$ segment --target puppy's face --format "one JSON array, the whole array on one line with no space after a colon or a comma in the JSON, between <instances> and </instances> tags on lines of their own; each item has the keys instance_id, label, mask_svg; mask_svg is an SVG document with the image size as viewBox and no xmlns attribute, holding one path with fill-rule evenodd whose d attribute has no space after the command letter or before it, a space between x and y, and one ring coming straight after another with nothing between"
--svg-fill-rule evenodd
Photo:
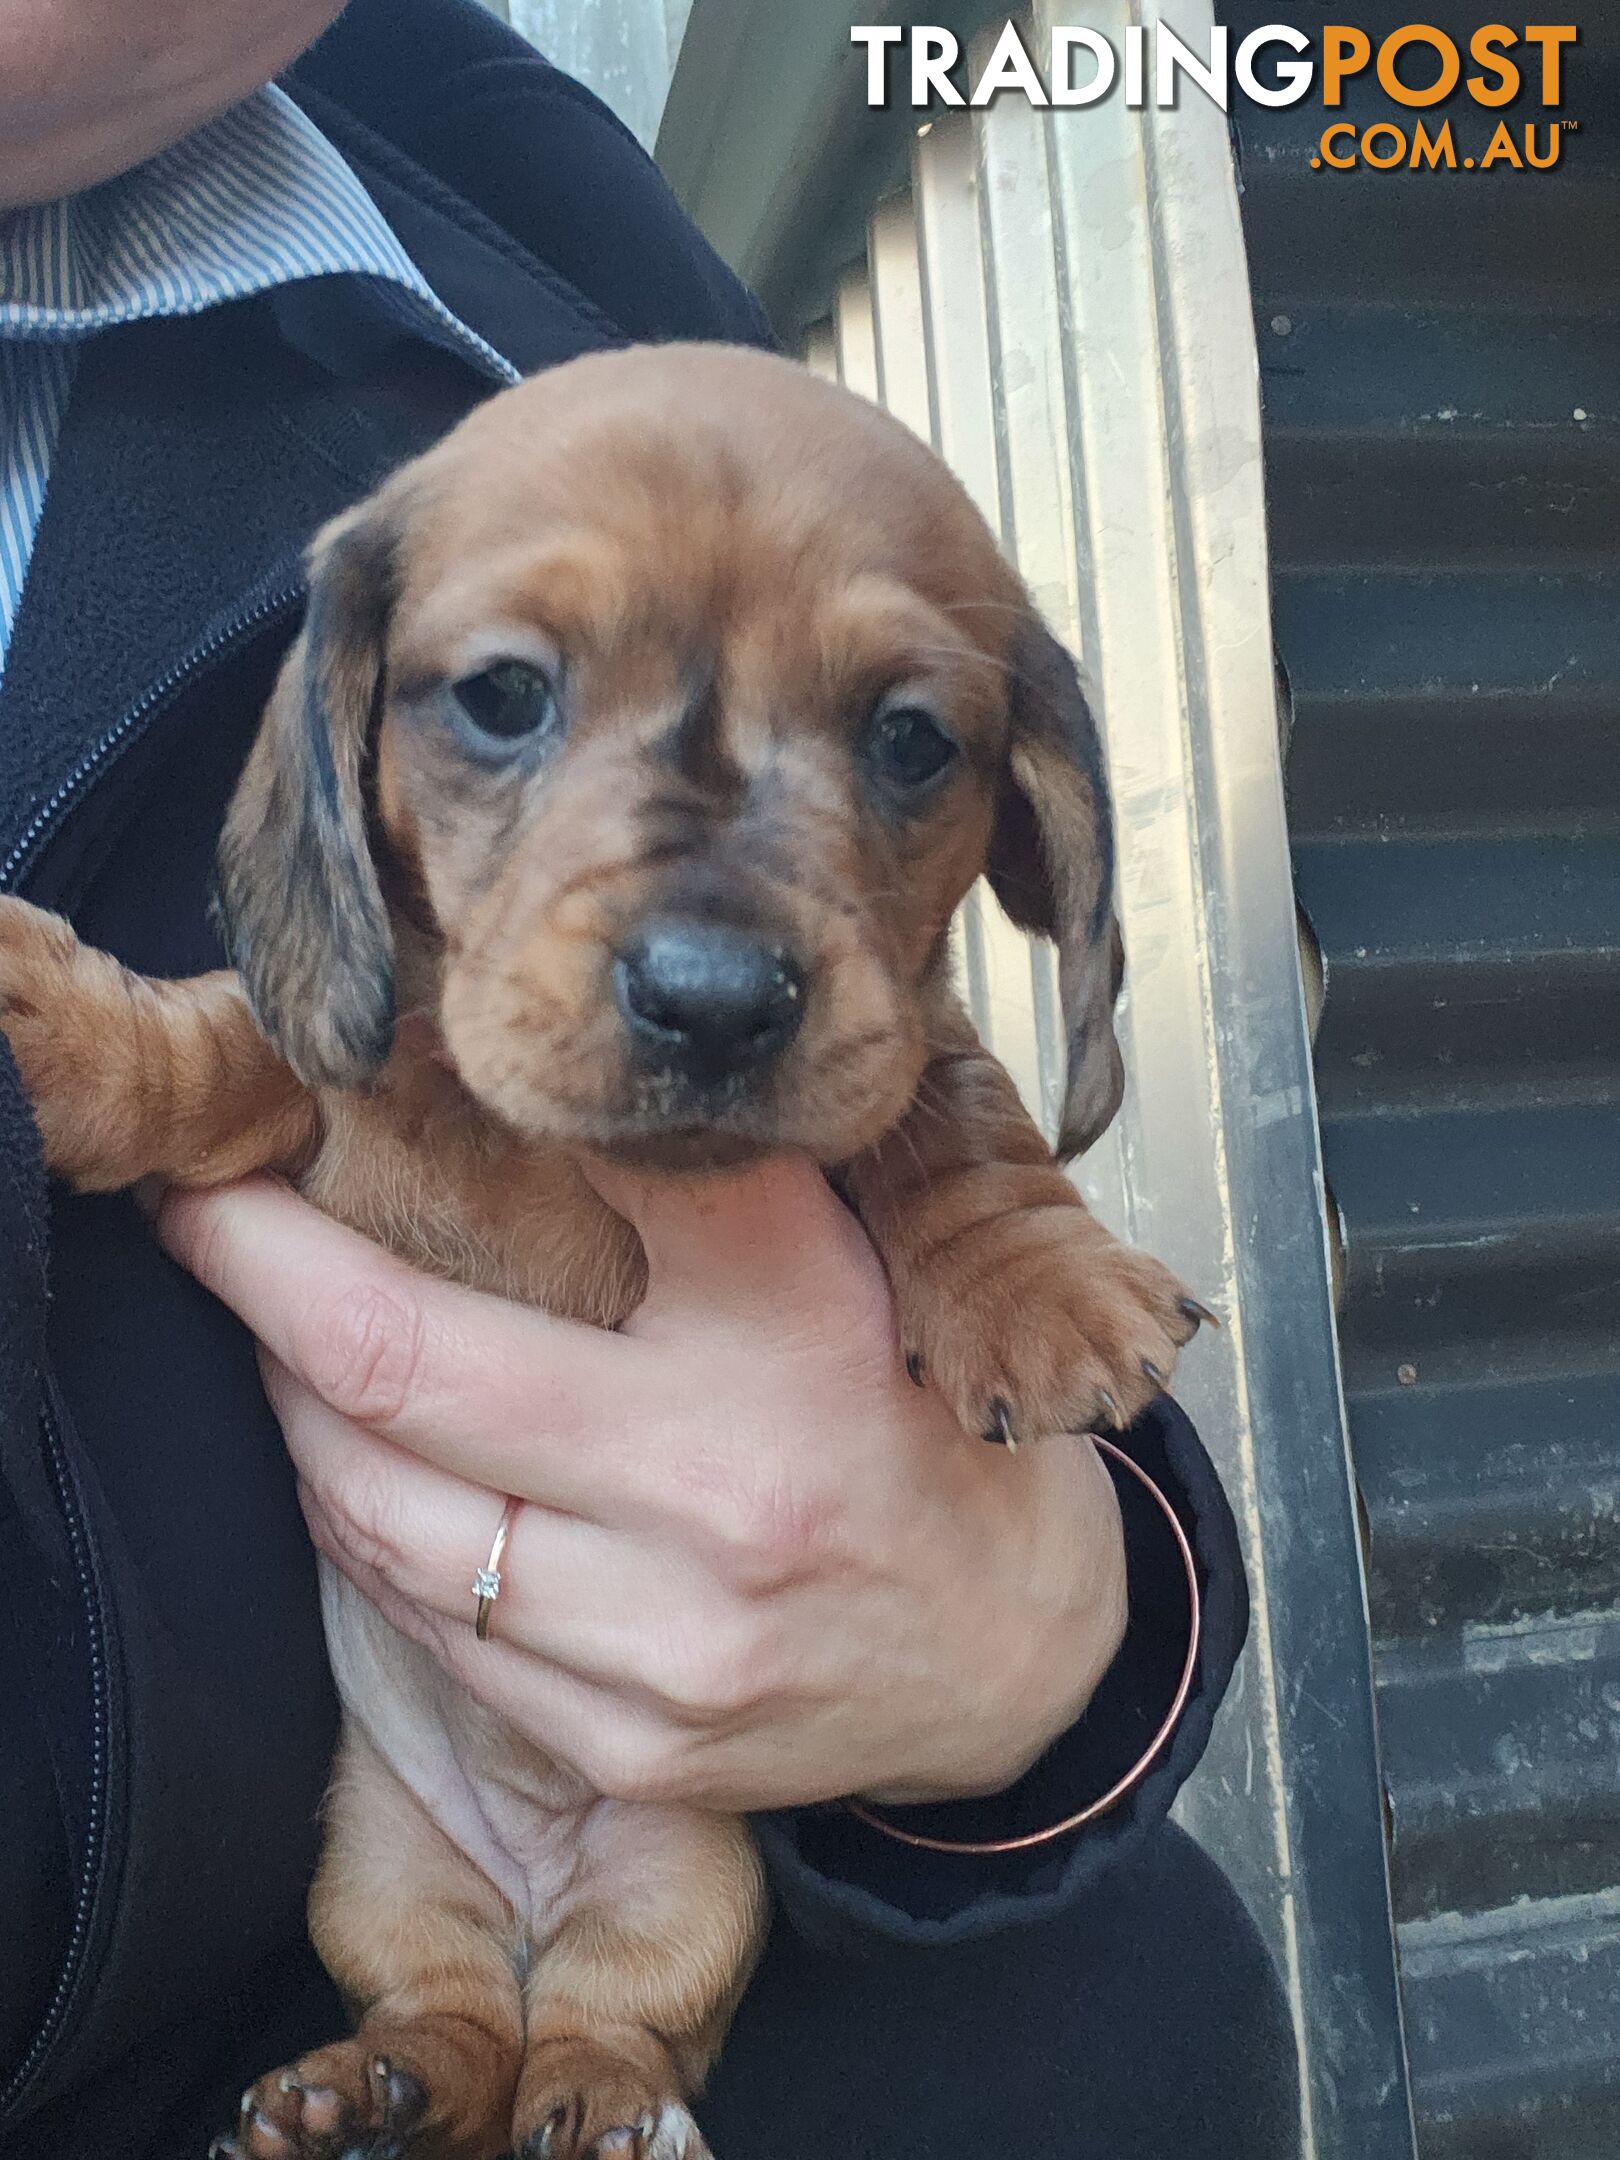
<instances>
[{"instance_id":1,"label":"puppy's face","mask_svg":"<svg viewBox=\"0 0 1620 2160\"><path fill-rule=\"evenodd\" d=\"M787 1148L845 1161L896 1123L916 1092L953 908L987 864L1019 919L1067 937L1107 978L1107 808L1085 710L982 522L943 467L893 421L786 363L722 348L667 347L579 361L494 400L321 543L304 638L293 652L226 833L221 880L234 951L266 1024L308 1079L352 1084L386 1053L397 999L428 1012L465 1087L517 1132L682 1168ZM277 833L283 919L262 905L263 849Z\"/></svg>"}]
</instances>

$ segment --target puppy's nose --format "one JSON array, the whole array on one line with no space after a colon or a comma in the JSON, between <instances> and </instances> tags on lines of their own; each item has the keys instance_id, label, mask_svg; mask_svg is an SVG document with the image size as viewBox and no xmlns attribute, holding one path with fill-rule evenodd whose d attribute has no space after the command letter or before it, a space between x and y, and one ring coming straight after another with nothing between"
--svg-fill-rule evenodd
<instances>
[{"instance_id":1,"label":"puppy's nose","mask_svg":"<svg viewBox=\"0 0 1620 2160\"><path fill-rule=\"evenodd\" d=\"M620 949L614 971L616 997L643 1057L681 1065L696 1078L715 1080L760 1065L779 1054L799 1027L803 1009L804 974L785 946L728 925L667 918L645 926Z\"/></svg>"}]
</instances>

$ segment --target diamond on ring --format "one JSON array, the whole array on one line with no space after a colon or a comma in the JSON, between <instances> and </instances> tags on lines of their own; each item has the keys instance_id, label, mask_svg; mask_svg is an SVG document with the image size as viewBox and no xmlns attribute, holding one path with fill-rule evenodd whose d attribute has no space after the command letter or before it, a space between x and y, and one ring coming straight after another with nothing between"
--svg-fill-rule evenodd
<instances>
[{"instance_id":1,"label":"diamond on ring","mask_svg":"<svg viewBox=\"0 0 1620 2160\"><path fill-rule=\"evenodd\" d=\"M472 1587L476 1599L475 1634L480 1641L487 1640L491 1610L502 1589L501 1564L509 1534L520 1505L516 1497L508 1497L485 1565L476 1572Z\"/></svg>"}]
</instances>

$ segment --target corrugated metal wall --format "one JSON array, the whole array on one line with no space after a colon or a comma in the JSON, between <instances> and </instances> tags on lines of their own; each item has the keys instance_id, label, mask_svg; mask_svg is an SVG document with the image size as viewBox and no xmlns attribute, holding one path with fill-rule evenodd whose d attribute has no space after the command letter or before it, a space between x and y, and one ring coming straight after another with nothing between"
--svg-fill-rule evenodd
<instances>
[{"instance_id":1,"label":"corrugated metal wall","mask_svg":"<svg viewBox=\"0 0 1620 2160\"><path fill-rule=\"evenodd\" d=\"M1299 894L1320 943L1326 981L1316 1059L1326 1168L1343 1233L1342 1338L1354 1457L1365 1506L1407 2021L1424 2154L1434 2160L1613 2160L1620 2143L1620 64L1613 9L1588 11L1561 111L1575 122L1554 172L1312 172L1321 108L1241 111L1244 199L1263 383L1277 642L1291 689L1290 815ZM1480 149L1499 117L1450 101L1459 154ZM1484 17L1445 6L1421 14L1464 37ZM1352 18L1377 33L1406 15L1362 7ZM1236 34L1270 16L1248 5L1223 9ZM1389 119L1388 100L1352 100L1346 117Z\"/></svg>"},{"instance_id":2,"label":"corrugated metal wall","mask_svg":"<svg viewBox=\"0 0 1620 2160\"><path fill-rule=\"evenodd\" d=\"M1131 1086L1119 1124L1080 1171L1099 1210L1223 1303L1232 1325L1189 1357L1180 1389L1218 1456L1245 1530L1256 1605L1253 1643L1202 1777L1187 1796L1188 1819L1231 1869L1267 1934L1295 2000L1305 2104L1302 2153L1370 2160L1411 2153L1396 2008L1362 1597L1339 1400L1305 1023L1283 818L1267 603L1255 358L1227 128L1214 107L1190 97L1176 113L1130 113L1118 98L1080 115L1041 115L1016 98L924 125L914 143L909 190L882 201L806 357L894 410L952 461L1099 688L1122 843L1122 911L1130 969L1121 1029ZM1050 958L975 899L961 924L963 967L980 1029L1049 1120L1061 1076ZM1144 12L1121 3L1083 11L1115 40ZM1208 12L1189 4L1177 24L1196 39Z\"/></svg>"}]
</instances>

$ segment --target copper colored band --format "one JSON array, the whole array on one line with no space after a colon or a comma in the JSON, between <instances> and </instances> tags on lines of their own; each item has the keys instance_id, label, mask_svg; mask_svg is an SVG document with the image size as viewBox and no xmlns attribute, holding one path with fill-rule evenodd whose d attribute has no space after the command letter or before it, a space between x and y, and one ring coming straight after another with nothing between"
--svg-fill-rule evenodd
<instances>
[{"instance_id":1,"label":"copper colored band","mask_svg":"<svg viewBox=\"0 0 1620 2160\"><path fill-rule=\"evenodd\" d=\"M1073 1832L1110 1811L1138 1785L1167 1746L1189 1698L1196 1674L1201 1632L1201 1600L1193 1549L1172 1505L1157 1483L1120 1446L1094 1433L1088 1437L1106 1457L1126 1468L1152 1497L1171 1529L1184 1565L1190 1608L1189 1641L1181 1676L1169 1709L1145 1751L1114 1785L1084 1808L1042 1829L1003 1839L974 1841L935 1837L901 1828L860 1801L846 1802L849 1812L884 1835L912 1847L956 1855L992 1855L1031 1849Z\"/></svg>"}]
</instances>

